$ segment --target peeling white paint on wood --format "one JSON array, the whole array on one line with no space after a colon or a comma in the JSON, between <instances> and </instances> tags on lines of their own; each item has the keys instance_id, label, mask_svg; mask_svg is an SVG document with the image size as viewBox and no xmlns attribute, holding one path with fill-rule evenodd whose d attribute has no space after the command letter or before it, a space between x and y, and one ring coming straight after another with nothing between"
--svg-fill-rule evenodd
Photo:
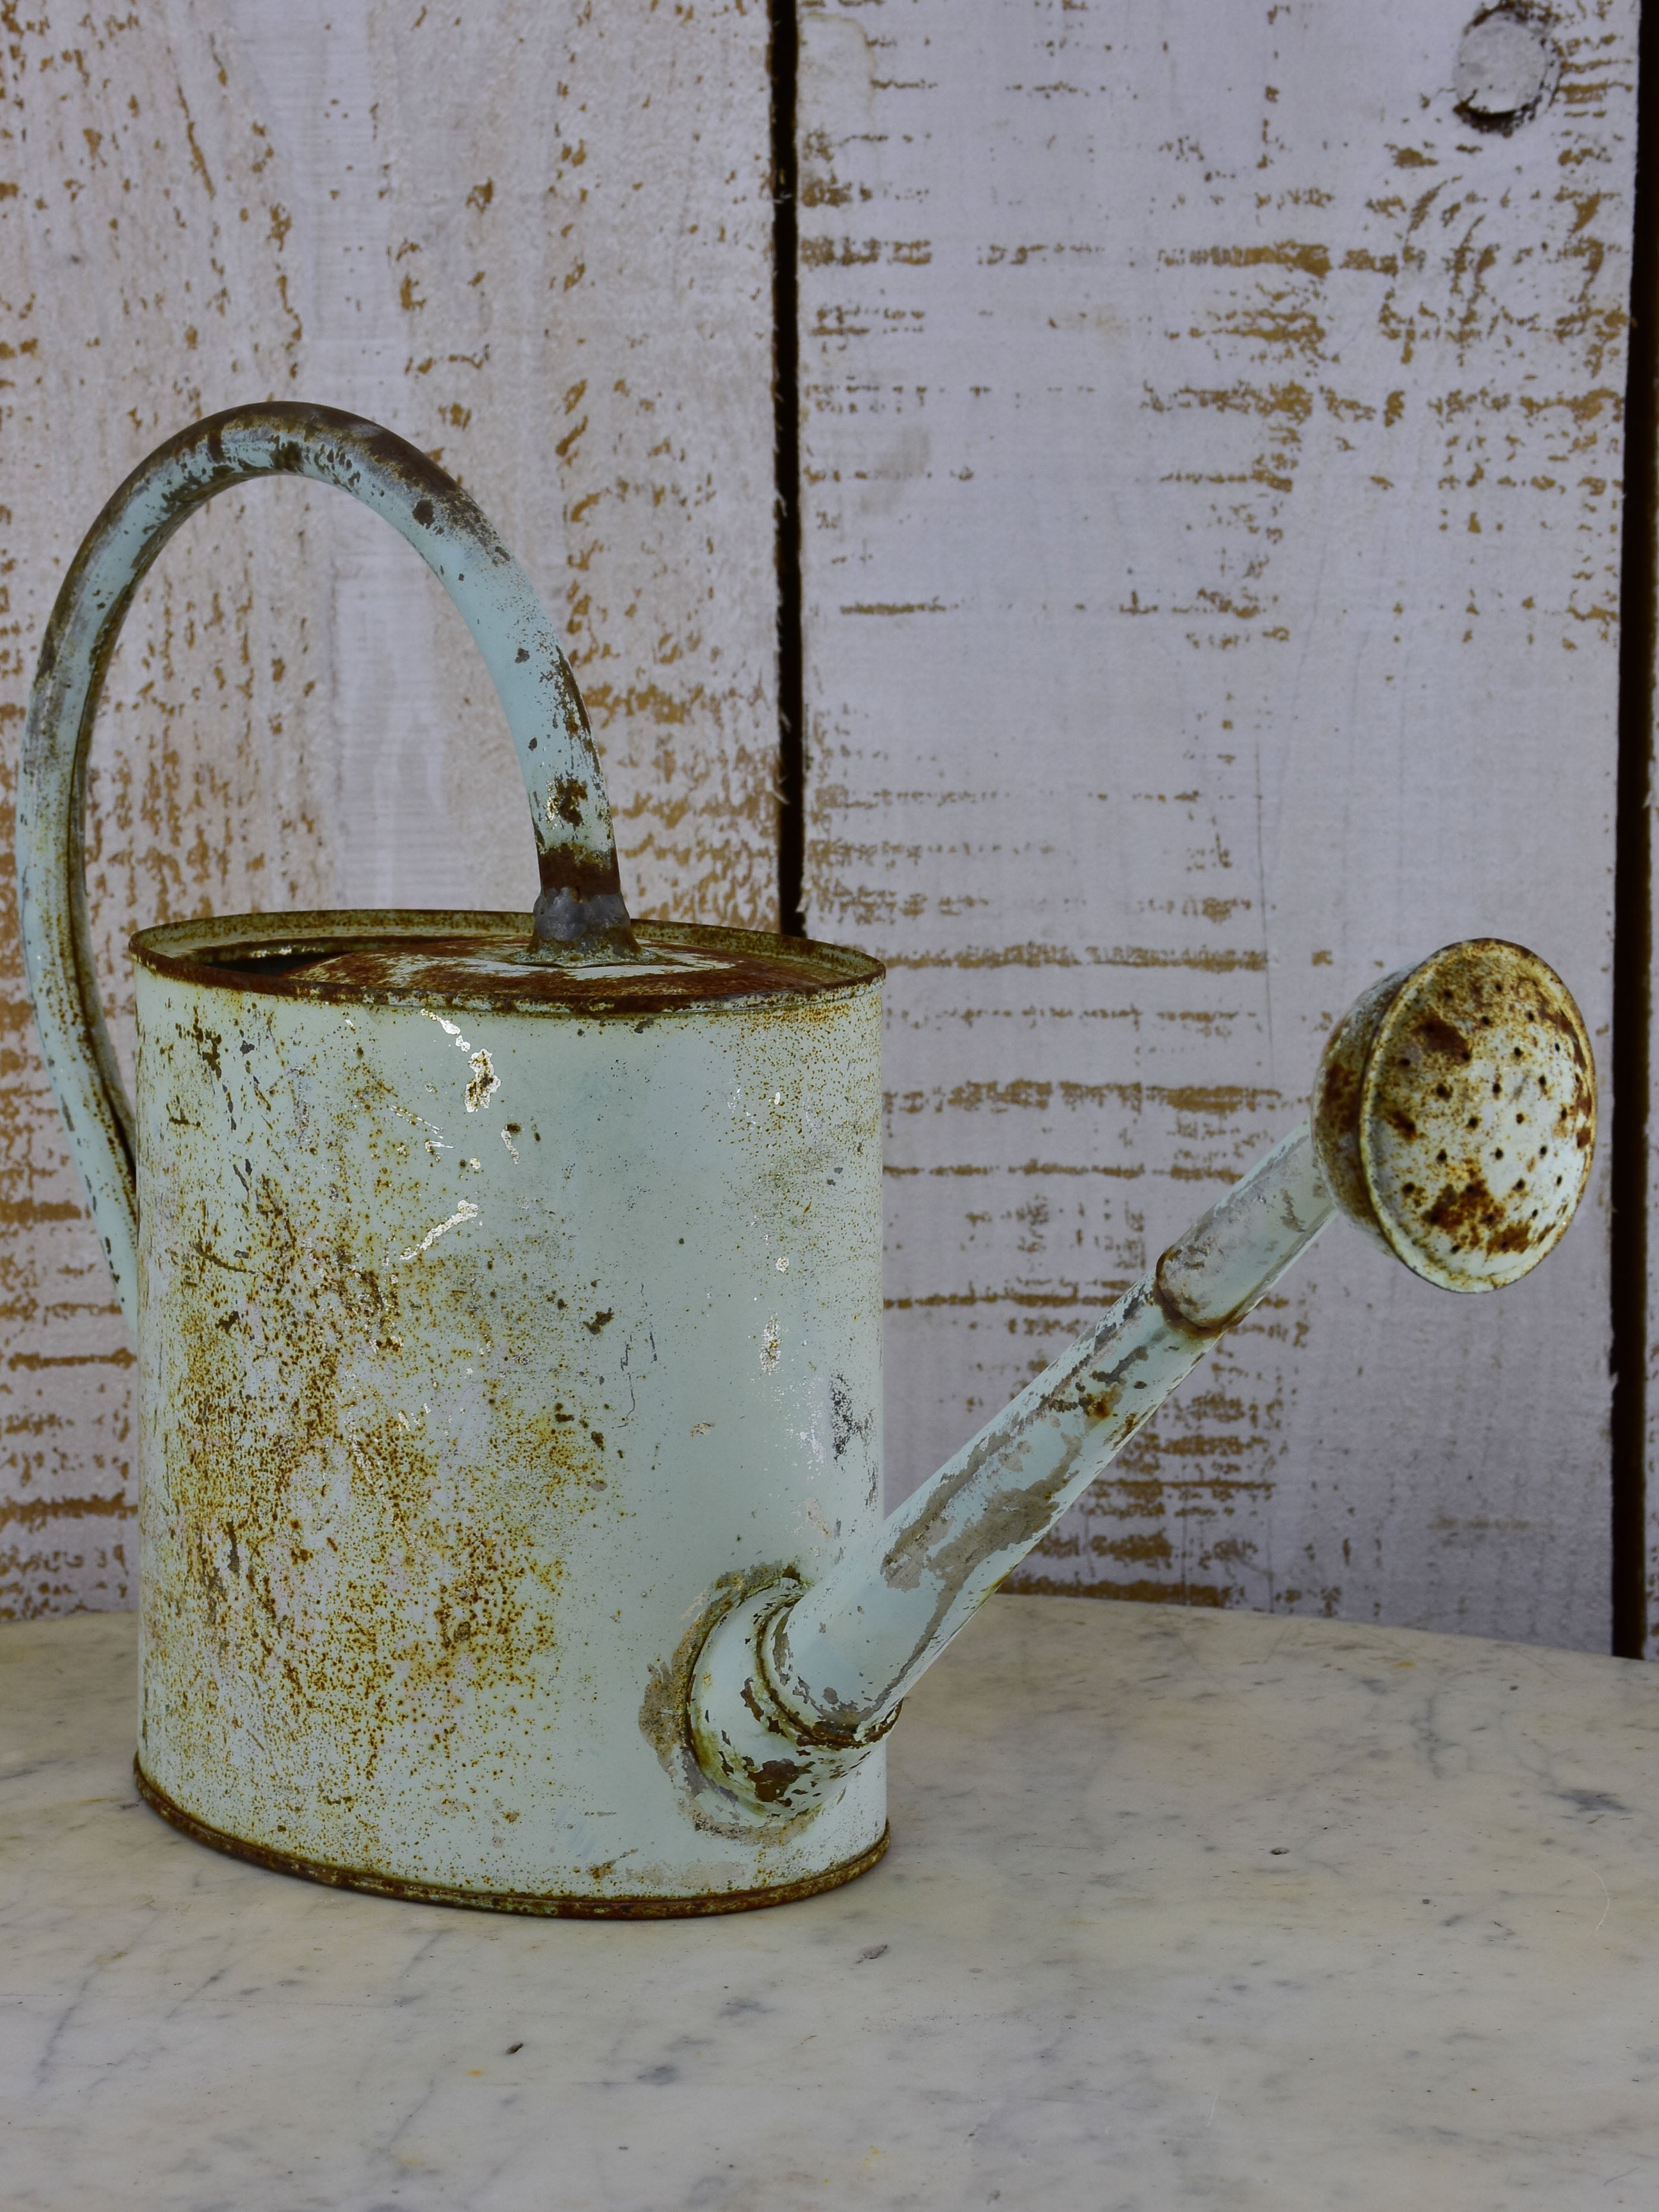
<instances>
[{"instance_id":1,"label":"peeling white paint on wood","mask_svg":"<svg viewBox=\"0 0 1659 2212\"><path fill-rule=\"evenodd\" d=\"M1624 0L1558 9L1554 97L1506 137L1456 115L1461 17L1422 0L1388 9L1064 0L968 10L935 0L821 1L803 9L801 269L811 929L864 943L890 962L889 1482L900 1495L1042 1364L1300 1109L1327 1026L1369 976L1466 933L1518 938L1565 975L1604 1050L1609 995L1620 443L1637 9ZM1340 1231L1065 1523L1025 1583L1314 1611L1604 1648L1609 1629L1605 1164L1583 1220L1549 1267L1497 1300L1455 1300L1405 1279Z\"/></svg>"},{"instance_id":2,"label":"peeling white paint on wood","mask_svg":"<svg viewBox=\"0 0 1659 2212\"><path fill-rule=\"evenodd\" d=\"M1455 11L1088 0L805 5L801 206L812 927L890 958L890 1449L896 1492L924 1476L1299 1110L1325 1025L1370 975L1474 929L1518 936L1561 969L1605 1044L1611 887L1619 404L1633 124L1634 0L1557 10L1559 84L1508 137L1461 124L1453 102L1477 86ZM380 414L462 474L544 587L596 713L632 895L642 910L764 922L773 903L775 731L766 21L754 6L328 9L161 1L101 25L48 8L5 26L0 189L7 756L56 582L95 505L153 442L186 416L261 392L295 392ZM1604 1644L1607 1574L1605 1218L1586 1218L1546 1271L1497 1301L1455 1303L1407 1281L1340 1232L1060 1533L1037 1580ZM343 501L280 485L217 503L173 546L131 622L97 745L90 887L108 976L131 924L206 908L466 898L488 869L505 904L531 890L508 746L465 640L414 560ZM130 1575L126 1348L34 1052L10 936L0 1290L7 1334L0 1610L122 1602ZM406 795L392 821L362 803L389 769Z\"/></svg>"},{"instance_id":3,"label":"peeling white paint on wood","mask_svg":"<svg viewBox=\"0 0 1659 2212\"><path fill-rule=\"evenodd\" d=\"M764 924L775 918L775 720L769 98L764 14L734 0L701 9L493 2L484 9L156 2L109 19L46 5L1 29L0 431L5 448L3 716L8 780L40 635L67 561L103 499L154 443L193 416L261 395L305 396L384 419L463 477L538 582L570 645L604 753L635 911ZM129 622L95 746L88 885L110 997L131 1006L123 945L134 925L202 911L331 903L527 906L537 884L510 741L471 642L417 560L347 500L283 483L219 501L173 545ZM0 1474L0 1613L125 1602L133 1571L127 1346L35 1051L9 913L0 1240L6 1443Z\"/></svg>"}]
</instances>

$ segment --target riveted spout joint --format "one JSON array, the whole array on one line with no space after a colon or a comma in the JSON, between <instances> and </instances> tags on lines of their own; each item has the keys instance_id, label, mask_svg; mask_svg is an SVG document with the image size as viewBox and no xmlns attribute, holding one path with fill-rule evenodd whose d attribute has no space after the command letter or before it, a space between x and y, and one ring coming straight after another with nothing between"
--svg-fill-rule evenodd
<instances>
[{"instance_id":1,"label":"riveted spout joint","mask_svg":"<svg viewBox=\"0 0 1659 2212\"><path fill-rule=\"evenodd\" d=\"M750 1595L723 1617L706 1643L692 1682L689 1722L698 1761L706 1778L753 1814L767 1820L787 1820L817 1808L889 1731L898 1718L898 1705L844 1725L797 1708L777 1687L778 1641L799 1595L799 1584L769 1586Z\"/></svg>"}]
</instances>

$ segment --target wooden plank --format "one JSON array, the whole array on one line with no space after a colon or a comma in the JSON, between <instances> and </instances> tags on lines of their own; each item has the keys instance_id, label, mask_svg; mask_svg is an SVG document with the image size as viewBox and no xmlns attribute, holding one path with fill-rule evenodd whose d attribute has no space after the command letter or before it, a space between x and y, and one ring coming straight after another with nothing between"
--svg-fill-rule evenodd
<instances>
[{"instance_id":1,"label":"wooden plank","mask_svg":"<svg viewBox=\"0 0 1659 2212\"><path fill-rule=\"evenodd\" d=\"M1553 14L1559 80L1538 113L1505 135L1458 114L1461 20L1426 0L1378 9L1060 0L965 12L940 0L811 0L803 10L801 253L810 927L890 961L890 1481L898 1496L1044 1362L1301 1109L1325 1030L1368 979L1457 936L1489 933L1530 942L1565 974L1605 1046L1609 994L1620 447L1637 13L1630 0L1577 0ZM1024 1585L1328 1613L1604 1648L1609 1633L1606 1206L1600 1171L1584 1218L1550 1266L1497 1301L1453 1300L1411 1279L1340 1226L1047 1543Z\"/></svg>"},{"instance_id":2,"label":"wooden plank","mask_svg":"<svg viewBox=\"0 0 1659 2212\"><path fill-rule=\"evenodd\" d=\"M98 21L48 3L5 24L0 433L6 462L4 731L9 871L11 765L40 632L79 534L125 472L178 422L239 399L291 392L386 419L464 477L542 586L570 639L606 761L635 909L764 924L775 919L775 715L769 101L764 15L735 0L665 14L647 1L436 10L412 0L372 10L159 1ZM460 623L407 549L345 500L289 485L258 485L191 523L131 617L95 750L90 890L106 978L121 1002L127 931L168 915L318 903L528 904L536 875L506 731ZM130 1356L34 1048L10 913L3 917L7 1054L0 1080L0 1300L7 1335L0 1485L0 1613L127 1601L134 1569Z\"/></svg>"}]
</instances>

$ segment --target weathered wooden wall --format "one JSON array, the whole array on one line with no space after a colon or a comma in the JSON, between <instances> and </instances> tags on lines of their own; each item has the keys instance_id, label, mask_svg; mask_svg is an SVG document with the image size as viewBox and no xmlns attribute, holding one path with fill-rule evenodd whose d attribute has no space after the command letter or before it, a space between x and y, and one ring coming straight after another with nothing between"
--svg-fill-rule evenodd
<instances>
[{"instance_id":1,"label":"weathered wooden wall","mask_svg":"<svg viewBox=\"0 0 1659 2212\"><path fill-rule=\"evenodd\" d=\"M1468 9L1267 0L803 0L799 143L810 926L890 961L889 1453L894 1495L913 1486L1299 1111L1325 1025L1379 968L1480 930L1528 940L1562 968L1605 1043L1610 937L1620 404L1633 136L1634 0L1566 0L1549 22L1560 74L1535 115L1503 133L1467 123ZM569 636L612 778L630 890L641 909L769 922L775 911L775 721L768 23L756 3L480 7L155 0L100 22L44 4L0 18L0 426L6 632L0 692L9 776L36 643L62 569L97 502L167 429L230 400L289 391L387 419L464 477L537 575ZM1027 1584L1311 1610L1604 1646L1608 1626L1606 1183L1552 1265L1501 1300L1451 1301L1393 1271L1340 1227L1047 1545ZM409 552L343 500L264 485L193 522L134 613L97 743L91 892L112 993L129 927L208 907L527 900L532 879L507 738L457 622ZM9 915L0 914L9 981L0 1087L1 1612L126 1601L131 1564L128 1353L34 1051Z\"/></svg>"},{"instance_id":2,"label":"weathered wooden wall","mask_svg":"<svg viewBox=\"0 0 1659 2212\"><path fill-rule=\"evenodd\" d=\"M3 472L5 819L0 862L10 881L10 775L37 643L64 565L103 498L156 441L185 420L240 399L290 392L358 410L397 427L466 481L537 578L566 632L605 754L630 891L639 909L765 924L775 917L775 652L769 92L765 15L737 0L691 8L496 0L486 9L154 0L100 19L46 1L0 16L0 471ZM289 484L216 501L171 549L131 619L96 742L89 884L106 978L124 1002L127 931L168 915L318 903L528 904L536 878L516 770L499 712L457 617L408 549L349 501ZM133 1565L130 1353L35 1052L8 890L0 929L7 981L0 1098L1 1612L126 1602Z\"/></svg>"},{"instance_id":3,"label":"weathered wooden wall","mask_svg":"<svg viewBox=\"0 0 1659 2212\"><path fill-rule=\"evenodd\" d=\"M1553 12L1559 83L1510 133L1474 129L1455 112L1463 15L1427 0L1390 7L1055 0L968 9L940 0L821 1L803 9L801 326L811 785L807 909L815 933L861 939L891 963L889 1478L902 1492L1124 1285L1302 1104L1327 1025L1371 976L1462 934L1530 942L1567 975L1603 1046L1609 1005L1622 344L1633 155L1634 0L1572 0ZM1609 1630L1606 1163L1583 1218L1550 1267L1499 1300L1456 1300L1425 1289L1338 1227L1042 1549L1025 1584L1327 1612L1605 1648Z\"/></svg>"}]
</instances>

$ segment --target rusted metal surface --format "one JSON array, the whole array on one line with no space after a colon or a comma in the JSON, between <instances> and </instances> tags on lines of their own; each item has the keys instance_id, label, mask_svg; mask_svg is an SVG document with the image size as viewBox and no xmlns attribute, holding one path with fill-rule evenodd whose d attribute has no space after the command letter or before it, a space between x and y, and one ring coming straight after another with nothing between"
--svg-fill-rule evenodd
<instances>
[{"instance_id":1,"label":"rusted metal surface","mask_svg":"<svg viewBox=\"0 0 1659 2212\"><path fill-rule=\"evenodd\" d=\"M696 1744L705 1772L757 1813L798 1821L835 1794L892 1725L900 1701L973 1613L1133 1437L1225 1331L1249 1316L1339 1208L1431 1282L1461 1291L1498 1288L1528 1271L1560 1240L1583 1194L1594 1141L1595 1082L1580 1014L1562 982L1538 957L1514 945L1477 939L1449 947L1369 990L1338 1026L1322 1062L1311 1120L1279 1144L1162 1257L1157 1267L884 1522L857 1540L811 1589L756 1587L720 1614L697 1662L692 1698Z\"/></svg>"},{"instance_id":2,"label":"rusted metal surface","mask_svg":"<svg viewBox=\"0 0 1659 2212\"><path fill-rule=\"evenodd\" d=\"M1553 1249L1571 1221L1589 1179L1595 1139L1595 1086L1590 1044L1576 1004L1552 969L1523 948L1491 939L1449 947L1431 961L1375 985L1335 1032L1321 1067L1316 1107L1323 1171L1348 1212L1381 1244L1430 1281L1453 1291L1478 1291L1518 1279Z\"/></svg>"},{"instance_id":3,"label":"rusted metal surface","mask_svg":"<svg viewBox=\"0 0 1659 2212\"><path fill-rule=\"evenodd\" d=\"M479 915L446 948L441 916L389 915L377 932L448 966L477 961L480 1005L470 1010L404 979L377 997L267 974L254 990L214 955L324 941L320 916L170 926L138 940L142 1688L140 1759L149 1783L201 1823L270 1852L434 1889L538 1896L549 1911L620 1899L660 1909L811 1882L873 1850L885 1819L879 1761L811 1826L783 1835L735 1820L640 1727L647 1683L735 1563L812 1573L879 1512L879 971L779 940L751 940L743 995L688 994L711 933L658 926L647 933L656 962L684 961L654 1005L607 1006L580 969L491 971L522 942L506 916L481 957Z\"/></svg>"},{"instance_id":4,"label":"rusted metal surface","mask_svg":"<svg viewBox=\"0 0 1659 2212\"><path fill-rule=\"evenodd\" d=\"M881 965L858 951L793 939L686 923L634 925L640 957L553 964L525 951L530 918L518 914L434 914L403 917L378 911L348 910L295 916L240 915L161 927L134 939L134 956L156 975L184 981L232 986L249 993L335 1005L418 1006L437 1003L470 1012L522 1009L645 1017L724 1000L763 1000L782 992L809 997L881 981Z\"/></svg>"}]
</instances>

